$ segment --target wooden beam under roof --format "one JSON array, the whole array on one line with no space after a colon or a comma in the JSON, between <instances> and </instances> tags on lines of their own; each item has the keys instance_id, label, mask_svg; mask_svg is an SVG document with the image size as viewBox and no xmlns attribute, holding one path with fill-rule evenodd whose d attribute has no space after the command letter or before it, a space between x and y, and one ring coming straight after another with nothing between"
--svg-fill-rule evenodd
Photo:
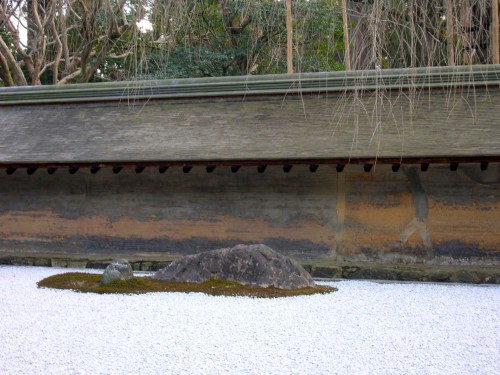
<instances>
[{"instance_id":1,"label":"wooden beam under roof","mask_svg":"<svg viewBox=\"0 0 500 375\"><path fill-rule=\"evenodd\" d=\"M482 170L486 170L491 163L500 163L500 156L493 156L467 157L454 157L450 156L407 158L371 158L349 159L308 159L264 160L260 159L250 160L240 160L236 161L237 166L257 167L258 172L263 173L268 166L277 166L281 167L290 166L307 166L311 172L315 171L322 165L330 165L335 167L338 172L342 172L347 165L358 165L372 169L367 166L373 166L383 164L392 165L393 171L398 171L401 166L410 165L420 165L422 170L426 170L430 164L478 164ZM39 169L47 169L54 173L57 168L89 168L92 174L96 174L100 170L104 168L114 169L118 173L124 169L131 169L151 167L158 168L159 173L163 173L171 167L180 167L187 173L191 171L194 166L201 166L207 168L209 173L217 167L233 167L235 163L231 161L221 160L206 161L190 162L188 166L186 161L173 161L121 162L120 166L116 166L116 162L108 162L92 163L86 162L69 164L62 162L41 163L37 162L15 163L0 163L0 169L4 169L10 174L14 173L17 169L26 169L30 168Z\"/></svg>"}]
</instances>

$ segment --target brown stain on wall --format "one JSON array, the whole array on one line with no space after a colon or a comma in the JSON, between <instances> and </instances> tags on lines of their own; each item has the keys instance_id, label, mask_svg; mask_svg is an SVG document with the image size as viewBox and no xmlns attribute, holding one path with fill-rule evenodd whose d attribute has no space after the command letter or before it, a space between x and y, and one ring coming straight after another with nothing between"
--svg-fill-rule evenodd
<instances>
[{"instance_id":1,"label":"brown stain on wall","mask_svg":"<svg viewBox=\"0 0 500 375\"><path fill-rule=\"evenodd\" d=\"M269 238L286 238L290 240L313 240L320 243L335 243L334 233L327 227L318 222L307 220L300 220L287 227L278 226L263 219L244 219L233 216L215 216L209 220L161 220L139 221L129 217L123 217L113 222L104 216L81 217L77 219L71 219L63 218L49 211L19 211L0 215L0 235L4 240L31 241L50 241L77 236L90 237L111 237L127 239L138 238L148 240L166 238L173 240L184 240L196 237L231 240L238 240L244 242L259 242Z\"/></svg>"},{"instance_id":2,"label":"brown stain on wall","mask_svg":"<svg viewBox=\"0 0 500 375\"><path fill-rule=\"evenodd\" d=\"M425 223L432 243L436 244L453 241L459 241L465 243L476 244L485 249L498 249L500 242L500 202L484 204L473 203L456 205L437 203L429 200L429 215ZM405 228L415 217L415 208L413 207L411 194L403 194L397 198L392 197L393 204L397 201L396 205L383 206L366 203L349 203L346 215L346 224L344 236L344 249L352 253L357 253L363 248L370 248L382 251L388 251L399 239ZM417 230L408 239L405 245L409 247L420 247L424 245Z\"/></svg>"},{"instance_id":3,"label":"brown stain on wall","mask_svg":"<svg viewBox=\"0 0 500 375\"><path fill-rule=\"evenodd\" d=\"M125 251L129 254L151 251L181 253L234 244L263 242L274 246L277 250L313 254L317 250L323 254L335 247L335 196L330 190L335 176L324 166L312 175L307 166L296 166L286 175L281 166L269 166L264 173L257 173L256 168L245 167L233 174L229 168L219 167L212 173L206 173L205 168L195 167L188 175L179 168L171 168L161 175L157 169L149 168L139 175L132 169L125 169L117 175L107 168L94 175L84 169L73 175L58 170L56 174L50 175L41 170L30 176L20 171L11 176L0 175L0 252L31 251L49 251L87 254L93 251L101 253Z\"/></svg>"},{"instance_id":4,"label":"brown stain on wall","mask_svg":"<svg viewBox=\"0 0 500 375\"><path fill-rule=\"evenodd\" d=\"M407 193L396 197L391 198L391 205L384 206L379 204L375 205L365 202L354 203L350 201L346 214L346 223L344 237L344 248L350 253L357 253L363 248L368 248L382 250L389 249L390 246L399 239L401 231L413 219L415 210L411 202L411 194Z\"/></svg>"},{"instance_id":5,"label":"brown stain on wall","mask_svg":"<svg viewBox=\"0 0 500 375\"><path fill-rule=\"evenodd\" d=\"M454 241L458 238L465 243L477 243L481 248L488 249L498 249L500 246L500 202L484 204L454 205L439 203L430 200L428 227L433 241L439 242Z\"/></svg>"},{"instance_id":6,"label":"brown stain on wall","mask_svg":"<svg viewBox=\"0 0 500 375\"><path fill-rule=\"evenodd\" d=\"M350 255L368 251L373 253L400 252L406 249L426 249L427 257L433 257L436 249L450 246L460 252L460 248L472 248L491 253L497 253L500 245L500 201L498 194L498 184L481 184L479 178L471 179L467 173L451 172L447 166L432 167L428 172L421 172L419 166L403 167L400 173L394 173L386 166L378 166L374 173L360 173L352 172L348 174L346 204L346 222L343 239L343 247L346 254ZM464 166L462 170L476 172L478 178L486 175L475 166ZM495 175L497 166L493 165L488 173Z\"/></svg>"}]
</instances>

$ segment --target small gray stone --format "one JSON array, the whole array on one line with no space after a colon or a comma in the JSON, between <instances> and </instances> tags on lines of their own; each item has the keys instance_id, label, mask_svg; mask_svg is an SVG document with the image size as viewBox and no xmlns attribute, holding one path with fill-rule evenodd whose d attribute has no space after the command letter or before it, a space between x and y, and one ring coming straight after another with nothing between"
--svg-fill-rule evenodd
<instances>
[{"instance_id":1,"label":"small gray stone","mask_svg":"<svg viewBox=\"0 0 500 375\"><path fill-rule=\"evenodd\" d=\"M133 278L133 272L130 263L126 260L123 259L113 260L113 262L108 265L103 274L101 281L102 284L106 284L116 280L127 280Z\"/></svg>"},{"instance_id":2,"label":"small gray stone","mask_svg":"<svg viewBox=\"0 0 500 375\"><path fill-rule=\"evenodd\" d=\"M201 283L210 279L220 279L238 282L245 285L264 287L272 286L282 289L294 289L315 286L313 279L307 271L295 261L279 253L264 245L238 245L234 247L204 252L199 254L186 256L170 264L166 267L156 272L153 278L163 280L184 282Z\"/></svg>"}]
</instances>

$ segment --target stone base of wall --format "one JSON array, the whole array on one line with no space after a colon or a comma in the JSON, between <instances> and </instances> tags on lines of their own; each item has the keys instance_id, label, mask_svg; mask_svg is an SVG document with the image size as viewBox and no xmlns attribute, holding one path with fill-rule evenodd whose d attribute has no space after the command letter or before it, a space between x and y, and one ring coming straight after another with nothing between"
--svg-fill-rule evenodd
<instances>
[{"instance_id":1,"label":"stone base of wall","mask_svg":"<svg viewBox=\"0 0 500 375\"><path fill-rule=\"evenodd\" d=\"M500 284L500 270L496 267L444 266L438 267L374 264L361 263L357 264L339 264L335 266L312 266L304 265L315 279L362 279L381 280L404 281L433 282L469 283L476 284Z\"/></svg>"},{"instance_id":2,"label":"stone base of wall","mask_svg":"<svg viewBox=\"0 0 500 375\"><path fill-rule=\"evenodd\" d=\"M496 267L447 266L403 265L393 265L370 263L340 263L330 266L311 264L302 264L307 271L315 278L328 280L339 279L358 279L404 281L465 283L478 284L500 284L500 270ZM61 268L104 269L113 259L82 259L60 258L30 257L0 257L0 265L31 266L54 267ZM155 271L164 267L171 263L164 261L136 260L131 262L134 271Z\"/></svg>"}]
</instances>

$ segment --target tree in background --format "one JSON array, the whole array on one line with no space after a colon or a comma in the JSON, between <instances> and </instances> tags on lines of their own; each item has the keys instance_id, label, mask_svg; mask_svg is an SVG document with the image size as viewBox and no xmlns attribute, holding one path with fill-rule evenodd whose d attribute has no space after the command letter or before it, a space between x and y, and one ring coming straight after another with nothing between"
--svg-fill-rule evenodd
<instances>
[{"instance_id":1,"label":"tree in background","mask_svg":"<svg viewBox=\"0 0 500 375\"><path fill-rule=\"evenodd\" d=\"M128 34L132 34L136 29L136 22L141 16L142 9L140 5L133 6L124 0L117 1L101 0L97 1L87 0L0 0L0 78L5 86L22 85L34 85L50 83L59 84L71 82L88 82L94 80L106 59L114 56L117 43Z\"/></svg>"},{"instance_id":2,"label":"tree in background","mask_svg":"<svg viewBox=\"0 0 500 375\"><path fill-rule=\"evenodd\" d=\"M285 72L285 10L283 2L271 0L230 0L208 1L184 0L0 0L0 80L4 86L72 83L129 79L216 76L273 73ZM299 0L294 3L295 55L299 71L312 71L341 69L342 34L334 2L327 0L308 1Z\"/></svg>"},{"instance_id":3,"label":"tree in background","mask_svg":"<svg viewBox=\"0 0 500 375\"><path fill-rule=\"evenodd\" d=\"M493 42L494 36L498 34L498 24L496 30L492 22L492 10L495 0L462 0L458 1L448 0L353 0L348 2L348 12L352 26L350 32L352 65L353 69L394 68L429 66L484 64L493 62L494 49L498 49L498 42Z\"/></svg>"},{"instance_id":4,"label":"tree in background","mask_svg":"<svg viewBox=\"0 0 500 375\"><path fill-rule=\"evenodd\" d=\"M220 76L235 75L281 73L286 72L286 27L284 2L271 0L254 1L250 0L226 0L222 1L155 1L151 8L150 17L153 28L153 32L140 36L141 40L135 45L136 51L127 62L127 68L123 70L129 79L138 76L146 78ZM297 71L326 71L343 69L341 57L343 49L341 24L335 3L331 1L321 0L311 2L300 0L295 2L294 11L294 23L295 35L294 46ZM133 57L141 54L140 60Z\"/></svg>"},{"instance_id":5,"label":"tree in background","mask_svg":"<svg viewBox=\"0 0 500 375\"><path fill-rule=\"evenodd\" d=\"M123 80L281 73L287 72L287 45L285 0L0 0L0 85L13 86ZM346 68L357 69L391 68L469 64L498 62L498 0L292 0L293 64L296 72L332 71Z\"/></svg>"}]
</instances>

